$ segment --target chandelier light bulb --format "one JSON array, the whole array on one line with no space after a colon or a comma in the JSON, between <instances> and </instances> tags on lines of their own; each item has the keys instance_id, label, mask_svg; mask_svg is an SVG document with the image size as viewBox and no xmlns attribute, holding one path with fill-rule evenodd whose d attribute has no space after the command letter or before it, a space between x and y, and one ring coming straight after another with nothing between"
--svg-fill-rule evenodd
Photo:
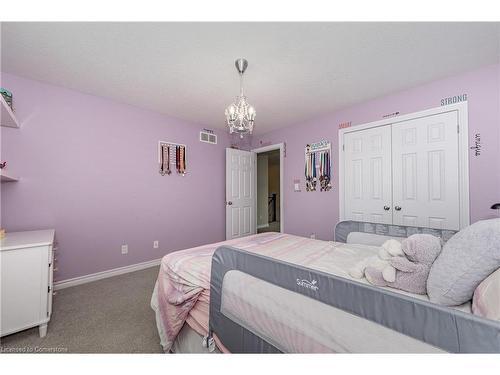
<instances>
[{"instance_id":1,"label":"chandelier light bulb","mask_svg":"<svg viewBox=\"0 0 500 375\"><path fill-rule=\"evenodd\" d=\"M248 109L248 113L250 121L253 121L255 119L256 113L256 112L253 106L250 106Z\"/></svg>"}]
</instances>

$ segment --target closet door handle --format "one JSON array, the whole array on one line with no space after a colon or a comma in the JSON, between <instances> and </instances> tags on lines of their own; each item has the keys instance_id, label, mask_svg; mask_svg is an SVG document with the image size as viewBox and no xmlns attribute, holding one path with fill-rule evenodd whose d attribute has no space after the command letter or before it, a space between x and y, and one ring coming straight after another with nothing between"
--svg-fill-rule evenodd
<instances>
[{"instance_id":1,"label":"closet door handle","mask_svg":"<svg viewBox=\"0 0 500 375\"><path fill-rule=\"evenodd\" d=\"M387 211L390 210L390 207L386 205L382 208L385 208L383 209Z\"/></svg>"},{"instance_id":2,"label":"closet door handle","mask_svg":"<svg viewBox=\"0 0 500 375\"><path fill-rule=\"evenodd\" d=\"M228 201L227 204L228 206L229 204L229 206L233 204L233 202L232 201Z\"/></svg>"},{"instance_id":3,"label":"closet door handle","mask_svg":"<svg viewBox=\"0 0 500 375\"><path fill-rule=\"evenodd\" d=\"M401 207L399 206L395 206L395 210L398 211L402 210L401 209Z\"/></svg>"}]
</instances>

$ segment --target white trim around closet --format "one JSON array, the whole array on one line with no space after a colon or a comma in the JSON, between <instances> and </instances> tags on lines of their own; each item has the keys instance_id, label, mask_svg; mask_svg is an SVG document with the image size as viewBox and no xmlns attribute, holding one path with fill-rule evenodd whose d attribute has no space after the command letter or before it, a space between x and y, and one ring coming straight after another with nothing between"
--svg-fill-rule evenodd
<instances>
[{"instance_id":1,"label":"white trim around closet","mask_svg":"<svg viewBox=\"0 0 500 375\"><path fill-rule=\"evenodd\" d=\"M469 175L469 169L468 116L468 106L466 101L459 103L437 107L421 111L377 121L354 126L348 128L340 129L338 135L339 157L339 220L341 221L345 219L344 204L344 158L343 145L344 135L348 133L376 127L388 125L424 117L450 112L457 111L458 119L459 165L459 173L460 215L460 229L470 225Z\"/></svg>"},{"instance_id":2,"label":"white trim around closet","mask_svg":"<svg viewBox=\"0 0 500 375\"><path fill-rule=\"evenodd\" d=\"M254 149L250 150L257 154L275 150L280 150L280 232L284 234L284 220L285 222L284 213L284 187L283 183L284 161L284 143L278 143L280 144L275 144ZM257 169L255 169L255 173L257 174ZM257 214L256 219L257 221Z\"/></svg>"}]
</instances>

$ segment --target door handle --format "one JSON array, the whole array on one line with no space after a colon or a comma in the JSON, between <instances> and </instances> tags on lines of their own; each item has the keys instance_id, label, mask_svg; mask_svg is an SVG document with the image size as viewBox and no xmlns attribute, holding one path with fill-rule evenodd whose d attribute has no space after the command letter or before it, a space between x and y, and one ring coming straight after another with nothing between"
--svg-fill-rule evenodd
<instances>
[{"instance_id":1,"label":"door handle","mask_svg":"<svg viewBox=\"0 0 500 375\"><path fill-rule=\"evenodd\" d=\"M401 209L401 207L399 206L395 206L395 210L398 211L402 210Z\"/></svg>"},{"instance_id":2,"label":"door handle","mask_svg":"<svg viewBox=\"0 0 500 375\"><path fill-rule=\"evenodd\" d=\"M228 206L229 204L229 206L233 204L232 201L228 201L227 204Z\"/></svg>"},{"instance_id":3,"label":"door handle","mask_svg":"<svg viewBox=\"0 0 500 375\"><path fill-rule=\"evenodd\" d=\"M389 209L390 211L390 207L386 205L384 206L384 210L388 211Z\"/></svg>"}]
</instances>

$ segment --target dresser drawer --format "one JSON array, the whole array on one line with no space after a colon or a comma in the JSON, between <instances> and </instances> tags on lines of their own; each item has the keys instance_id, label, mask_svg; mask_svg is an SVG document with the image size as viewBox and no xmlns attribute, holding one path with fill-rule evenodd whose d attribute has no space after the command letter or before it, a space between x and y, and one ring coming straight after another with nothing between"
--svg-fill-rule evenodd
<instances>
[{"instance_id":1,"label":"dresser drawer","mask_svg":"<svg viewBox=\"0 0 500 375\"><path fill-rule=\"evenodd\" d=\"M39 326L40 336L45 336L52 309L53 257L54 230L43 230L39 231L17 232L7 233L4 239L0 240L0 337L32 327Z\"/></svg>"},{"instance_id":2,"label":"dresser drawer","mask_svg":"<svg viewBox=\"0 0 500 375\"><path fill-rule=\"evenodd\" d=\"M49 254L49 246L42 246L38 247L23 248L15 250L3 251L0 253L1 259L1 311L0 324L2 336L30 327L34 326L47 319L48 305L47 295L49 282L48 264L47 261Z\"/></svg>"}]
</instances>

